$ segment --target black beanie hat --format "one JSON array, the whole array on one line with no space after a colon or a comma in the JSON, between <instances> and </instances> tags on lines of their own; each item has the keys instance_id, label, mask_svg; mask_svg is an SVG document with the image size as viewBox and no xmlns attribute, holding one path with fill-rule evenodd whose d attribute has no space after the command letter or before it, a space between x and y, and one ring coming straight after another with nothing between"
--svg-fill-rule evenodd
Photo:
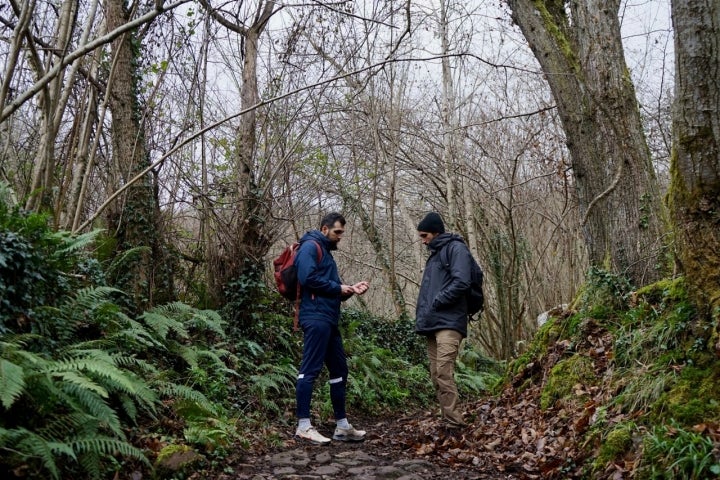
<instances>
[{"instance_id":1,"label":"black beanie hat","mask_svg":"<svg viewBox=\"0 0 720 480\"><path fill-rule=\"evenodd\" d=\"M442 219L439 214L434 212L429 212L417 226L417 231L427 232L432 233L444 233L445 231L444 225Z\"/></svg>"}]
</instances>

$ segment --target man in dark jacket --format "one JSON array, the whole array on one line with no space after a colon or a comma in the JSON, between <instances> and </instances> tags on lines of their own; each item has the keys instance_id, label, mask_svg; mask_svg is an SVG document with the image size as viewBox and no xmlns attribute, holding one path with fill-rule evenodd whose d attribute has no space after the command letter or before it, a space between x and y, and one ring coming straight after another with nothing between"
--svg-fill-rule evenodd
<instances>
[{"instance_id":1,"label":"man in dark jacket","mask_svg":"<svg viewBox=\"0 0 720 480\"><path fill-rule=\"evenodd\" d=\"M419 293L416 310L416 333L427 337L431 379L435 388L442 415L450 427L460 427L466 425L458 405L458 393L454 378L455 363L462 341L467 335L468 318L466 296L471 283L471 272L472 256L465 242L459 235L446 233L442 219L439 214L432 212L426 215L417 227L419 236L430 252L424 271Z\"/></svg>"},{"instance_id":2,"label":"man in dark jacket","mask_svg":"<svg viewBox=\"0 0 720 480\"><path fill-rule=\"evenodd\" d=\"M345 218L338 213L329 213L322 219L320 229L307 232L300 240L301 245L295 259L301 290L301 298L299 310L299 322L304 334L303 354L296 385L296 394L298 425L295 436L315 444L325 445L330 443L330 439L320 434L311 424L310 413L312 392L315 380L325 364L329 372L330 395L336 421L336 428L332 438L336 440L355 442L364 440L366 431L355 429L347 420L345 408L348 368L339 327L341 302L355 294L364 294L370 285L365 280L352 285L343 284L331 251L336 250L344 232ZM317 245L321 247L318 252Z\"/></svg>"}]
</instances>

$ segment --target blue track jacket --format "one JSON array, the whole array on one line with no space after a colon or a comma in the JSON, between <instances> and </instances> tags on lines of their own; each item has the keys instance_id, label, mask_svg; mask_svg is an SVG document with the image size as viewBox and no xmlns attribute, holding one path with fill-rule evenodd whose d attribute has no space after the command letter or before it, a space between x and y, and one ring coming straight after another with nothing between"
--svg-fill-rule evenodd
<instances>
[{"instance_id":1,"label":"blue track jacket","mask_svg":"<svg viewBox=\"0 0 720 480\"><path fill-rule=\"evenodd\" d=\"M330 251L336 249L336 245L331 243L319 230L310 230L300 240L301 245L295 259L299 281L301 285L301 299L299 311L299 323L303 326L303 322L321 320L335 325L339 323L341 301L345 300L341 296L341 282L335 261ZM318 254L315 241L322 247L322 258L318 264Z\"/></svg>"}]
</instances>

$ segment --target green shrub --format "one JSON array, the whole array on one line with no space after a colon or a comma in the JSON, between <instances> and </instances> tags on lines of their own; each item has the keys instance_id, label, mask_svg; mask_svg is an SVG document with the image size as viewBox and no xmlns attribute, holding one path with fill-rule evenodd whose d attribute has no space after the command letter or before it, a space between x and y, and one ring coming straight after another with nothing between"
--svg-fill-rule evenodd
<instances>
[{"instance_id":1,"label":"green shrub","mask_svg":"<svg viewBox=\"0 0 720 480\"><path fill-rule=\"evenodd\" d=\"M39 333L35 309L39 305L55 306L69 293L99 281L102 277L97 264L84 253L84 248L96 237L97 231L73 238L66 232L55 232L50 229L45 215L25 212L15 208L11 210L0 203L0 293L0 332L17 331Z\"/></svg>"},{"instance_id":2,"label":"green shrub","mask_svg":"<svg viewBox=\"0 0 720 480\"><path fill-rule=\"evenodd\" d=\"M341 323L347 335L357 335L380 347L388 350L397 356L413 364L427 363L427 350L425 339L414 331L414 320L409 318L393 319L382 318L356 309L343 309Z\"/></svg>"}]
</instances>

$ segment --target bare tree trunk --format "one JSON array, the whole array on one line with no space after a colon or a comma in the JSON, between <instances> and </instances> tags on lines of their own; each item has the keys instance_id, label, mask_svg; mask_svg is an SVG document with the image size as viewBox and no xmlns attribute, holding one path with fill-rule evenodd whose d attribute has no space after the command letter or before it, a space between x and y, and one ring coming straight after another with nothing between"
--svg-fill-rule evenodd
<instances>
[{"instance_id":1,"label":"bare tree trunk","mask_svg":"<svg viewBox=\"0 0 720 480\"><path fill-rule=\"evenodd\" d=\"M720 318L720 45L720 5L716 2L693 0L672 0L672 13L675 36L676 73L675 100L673 114L673 153L671 160L670 206L675 230L676 248L692 297L702 314ZM720 341L715 346L720 353Z\"/></svg>"},{"instance_id":2,"label":"bare tree trunk","mask_svg":"<svg viewBox=\"0 0 720 480\"><path fill-rule=\"evenodd\" d=\"M172 277L169 272L166 253L162 241L160 215L152 178L148 175L133 184L108 212L108 230L117 239L115 254L144 246L137 256L120 270L115 280L117 285L133 295L134 305L141 311L155 304L169 301L173 296ZM150 164L145 144L145 139L138 101L137 54L133 44L133 33L126 33L112 43L115 67L114 81L110 85L110 109L112 113L112 143L114 163L118 170L114 173L118 181L123 184ZM128 22L129 14L123 6L123 0L106 0L108 31Z\"/></svg>"},{"instance_id":3,"label":"bare tree trunk","mask_svg":"<svg viewBox=\"0 0 720 480\"><path fill-rule=\"evenodd\" d=\"M634 90L624 58L618 18L619 0L581 0L569 3L546 0L540 1L508 0L513 16L523 32L548 79L565 129L568 147L572 157L574 180L580 208L584 215L584 232L591 263L627 277L637 286L659 279L666 268L663 257L666 228L665 216L657 182L644 135Z\"/></svg>"},{"instance_id":4,"label":"bare tree trunk","mask_svg":"<svg viewBox=\"0 0 720 480\"><path fill-rule=\"evenodd\" d=\"M11 40L7 59L6 60L6 68L3 74L2 80L0 83L0 105L5 105L6 100L9 92L12 78L22 47L22 39L25 37L32 20L33 13L35 8L36 0L28 0L22 4L21 12L16 12L18 20L13 31L13 35Z\"/></svg>"},{"instance_id":5,"label":"bare tree trunk","mask_svg":"<svg viewBox=\"0 0 720 480\"><path fill-rule=\"evenodd\" d=\"M455 94L450 63L450 59L444 55L441 60L442 72L442 99L441 112L443 131L442 135L443 143L442 161L444 169L446 191L447 213L445 220L450 231L457 231L458 224L457 220L459 211L457 204L456 191L456 161L455 157L456 151L456 127ZM440 7L439 29L441 44L441 54L446 55L450 53L448 34L448 12L449 6L446 0L441 0Z\"/></svg>"},{"instance_id":6,"label":"bare tree trunk","mask_svg":"<svg viewBox=\"0 0 720 480\"><path fill-rule=\"evenodd\" d=\"M269 237L264 234L264 219L269 217L254 178L256 173L257 113L254 108L241 116L237 131L236 144L236 188L232 205L226 215L220 214L217 226L218 242L208 246L208 268L207 273L213 304L222 305L227 301L225 291L230 281L237 279L249 269L259 270L263 268L262 260L270 245ZM257 79L258 47L260 38L270 18L275 12L275 1L260 2L250 27L245 27L229 21L211 7L207 2L202 2L212 16L225 26L241 35L243 60L242 83L240 94L241 110L249 109L260 102Z\"/></svg>"},{"instance_id":7,"label":"bare tree trunk","mask_svg":"<svg viewBox=\"0 0 720 480\"><path fill-rule=\"evenodd\" d=\"M38 210L52 207L51 193L53 185L53 174L55 166L55 143L67 97L62 95L64 81L72 82L72 76L66 79L64 74L59 74L43 89L40 103L42 118L42 133L34 166L31 187L25 207L29 210ZM59 19L55 36L55 50L62 54L68 50L73 29L77 6L77 2L64 2L60 10ZM46 65L40 66L39 61L35 62L38 78L42 77L45 73L50 70L54 62L54 56L50 55L46 61ZM27 38L28 44L33 45L33 41L28 34Z\"/></svg>"},{"instance_id":8,"label":"bare tree trunk","mask_svg":"<svg viewBox=\"0 0 720 480\"><path fill-rule=\"evenodd\" d=\"M82 211L82 201L80 197L81 187L86 170L86 164L93 164L88 160L91 156L90 151L95 123L97 119L97 89L89 82L83 96L85 107L75 146L71 149L66 167L68 171L69 180L66 195L60 195L57 202L56 215L59 219L58 224L63 228L73 228L74 211ZM90 79L96 78L99 64L95 60L99 52L97 51L89 55L90 61L83 57L79 57L73 62L69 78L74 79L82 64L90 63L92 67L88 73ZM87 44L92 28L95 23L99 0L94 0L90 3L86 21L80 41L82 45ZM74 81L68 81L65 86L62 101L64 110L74 86ZM60 115L57 115L57 121L60 122Z\"/></svg>"}]
</instances>

